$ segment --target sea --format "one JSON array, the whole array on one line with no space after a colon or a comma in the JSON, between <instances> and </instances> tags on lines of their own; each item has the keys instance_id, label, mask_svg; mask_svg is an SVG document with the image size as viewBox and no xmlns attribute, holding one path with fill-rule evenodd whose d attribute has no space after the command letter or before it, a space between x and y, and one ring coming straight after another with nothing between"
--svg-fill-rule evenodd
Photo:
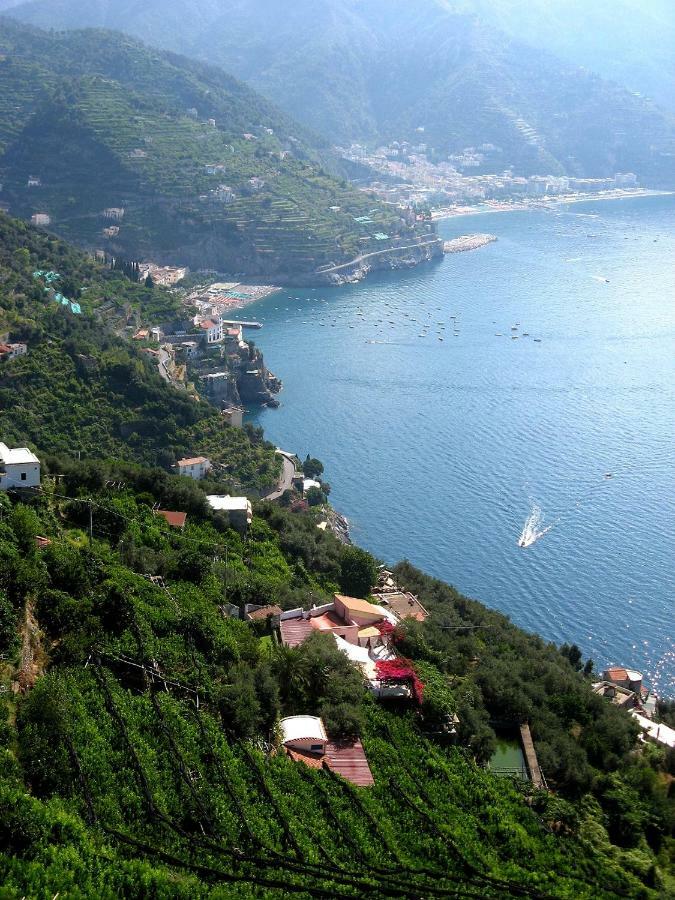
<instances>
[{"instance_id":1,"label":"sea","mask_svg":"<svg viewBox=\"0 0 675 900\"><path fill-rule=\"evenodd\" d=\"M675 196L648 197L582 202L545 209L478 214L444 220L438 228L445 239L480 232L496 235L497 242L405 271L380 274L342 288L296 289L274 295L246 310L246 317L259 319L265 326L251 335L284 385L278 409L263 409L248 415L279 448L322 459L333 505L350 519L353 539L388 564L404 558L482 602L507 614L514 623L558 643L575 642L600 670L609 663L636 668L662 697L675 695Z\"/></svg>"}]
</instances>

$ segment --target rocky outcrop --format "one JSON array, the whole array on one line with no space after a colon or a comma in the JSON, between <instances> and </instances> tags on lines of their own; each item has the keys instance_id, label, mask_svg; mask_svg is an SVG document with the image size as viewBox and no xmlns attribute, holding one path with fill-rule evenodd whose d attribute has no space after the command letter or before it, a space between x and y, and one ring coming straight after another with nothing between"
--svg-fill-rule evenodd
<instances>
[{"instance_id":1,"label":"rocky outcrop","mask_svg":"<svg viewBox=\"0 0 675 900\"><path fill-rule=\"evenodd\" d=\"M278 406L278 401L274 396L281 388L281 383L264 365L260 356L260 362L253 364L254 368L248 367L240 371L237 376L237 388L241 403L274 406Z\"/></svg>"},{"instance_id":2,"label":"rocky outcrop","mask_svg":"<svg viewBox=\"0 0 675 900\"><path fill-rule=\"evenodd\" d=\"M312 276L312 283L336 286L363 280L371 272L412 267L424 262L442 258L444 253L443 240L435 234L431 234L429 238L364 254L346 263L319 269Z\"/></svg>"}]
</instances>

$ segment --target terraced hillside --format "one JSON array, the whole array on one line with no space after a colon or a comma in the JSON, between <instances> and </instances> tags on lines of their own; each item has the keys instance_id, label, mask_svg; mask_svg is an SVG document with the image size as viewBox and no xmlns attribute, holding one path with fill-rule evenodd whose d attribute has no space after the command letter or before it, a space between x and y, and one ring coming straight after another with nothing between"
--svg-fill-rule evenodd
<instances>
[{"instance_id":1,"label":"terraced hillside","mask_svg":"<svg viewBox=\"0 0 675 900\"><path fill-rule=\"evenodd\" d=\"M50 227L73 241L130 257L150 257L187 265L280 279L314 272L320 266L345 262L360 253L418 239L417 226L405 224L397 211L381 205L326 172L321 163L331 164L329 153L252 92L216 70L150 50L123 36L100 32L51 35L5 23L0 35L0 141L5 150L0 162L4 187L2 195L13 213L26 218L36 214L48 215Z\"/></svg>"}]
</instances>

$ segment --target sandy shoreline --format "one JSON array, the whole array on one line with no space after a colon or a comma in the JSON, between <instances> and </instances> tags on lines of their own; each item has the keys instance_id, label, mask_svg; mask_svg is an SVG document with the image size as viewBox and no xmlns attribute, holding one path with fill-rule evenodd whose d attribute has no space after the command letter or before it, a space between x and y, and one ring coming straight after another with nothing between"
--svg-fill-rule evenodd
<instances>
[{"instance_id":1,"label":"sandy shoreline","mask_svg":"<svg viewBox=\"0 0 675 900\"><path fill-rule=\"evenodd\" d=\"M605 200L613 200L657 196L675 196L675 191L666 191L642 189L634 190L617 189L609 191L587 194L570 194L509 202L503 201L488 201L472 206L459 206L444 208L432 211L432 220L437 221L459 217L501 212L506 212L550 209L569 204Z\"/></svg>"}]
</instances>

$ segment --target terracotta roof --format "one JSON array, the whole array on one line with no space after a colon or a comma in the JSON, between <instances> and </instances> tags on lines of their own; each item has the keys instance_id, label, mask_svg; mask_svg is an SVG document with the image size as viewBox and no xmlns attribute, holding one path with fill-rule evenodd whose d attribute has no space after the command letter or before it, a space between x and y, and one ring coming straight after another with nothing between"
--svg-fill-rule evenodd
<instances>
[{"instance_id":1,"label":"terracotta roof","mask_svg":"<svg viewBox=\"0 0 675 900\"><path fill-rule=\"evenodd\" d=\"M324 765L330 766L329 760L323 755L313 754L307 751L293 749L286 746L285 751L290 758L296 762L301 762L310 767L316 769L322 769Z\"/></svg>"},{"instance_id":2,"label":"terracotta roof","mask_svg":"<svg viewBox=\"0 0 675 900\"><path fill-rule=\"evenodd\" d=\"M606 674L610 680L623 681L628 681L628 674L625 668L619 667L612 667L606 670Z\"/></svg>"},{"instance_id":3,"label":"terracotta roof","mask_svg":"<svg viewBox=\"0 0 675 900\"><path fill-rule=\"evenodd\" d=\"M329 610L329 611L318 616L314 616L310 618L310 625L316 630L323 631L330 630L337 627L344 627L348 625L336 612Z\"/></svg>"},{"instance_id":4,"label":"terracotta roof","mask_svg":"<svg viewBox=\"0 0 675 900\"><path fill-rule=\"evenodd\" d=\"M371 614L376 617L382 618L381 611L374 605L365 600L336 594L335 599L341 602L345 607L347 609L353 612L366 613Z\"/></svg>"},{"instance_id":5,"label":"terracotta roof","mask_svg":"<svg viewBox=\"0 0 675 900\"><path fill-rule=\"evenodd\" d=\"M200 456L193 458L185 458L178 461L177 465L180 467L191 465L201 464L209 461L205 458Z\"/></svg>"},{"instance_id":6,"label":"terracotta roof","mask_svg":"<svg viewBox=\"0 0 675 900\"><path fill-rule=\"evenodd\" d=\"M276 615L280 615L282 611L280 607L275 605L269 605L248 613L247 617L249 621L263 620Z\"/></svg>"},{"instance_id":7,"label":"terracotta roof","mask_svg":"<svg viewBox=\"0 0 675 900\"><path fill-rule=\"evenodd\" d=\"M183 528L186 522L187 514L183 512L161 510L155 510L155 514L164 518L167 523L172 527L179 528Z\"/></svg>"},{"instance_id":8,"label":"terracotta roof","mask_svg":"<svg viewBox=\"0 0 675 900\"><path fill-rule=\"evenodd\" d=\"M289 647L296 647L303 643L314 630L309 620L301 617L291 619L281 620L280 624L280 628L282 643Z\"/></svg>"},{"instance_id":9,"label":"terracotta roof","mask_svg":"<svg viewBox=\"0 0 675 900\"><path fill-rule=\"evenodd\" d=\"M372 786L374 781L361 740L357 739L352 741L348 740L342 740L330 741L326 746L326 758L331 769L355 785L364 786Z\"/></svg>"},{"instance_id":10,"label":"terracotta roof","mask_svg":"<svg viewBox=\"0 0 675 900\"><path fill-rule=\"evenodd\" d=\"M396 592L382 595L379 599L401 618L413 618L419 621L423 621L428 617L428 613L416 597L412 594L401 592Z\"/></svg>"}]
</instances>

